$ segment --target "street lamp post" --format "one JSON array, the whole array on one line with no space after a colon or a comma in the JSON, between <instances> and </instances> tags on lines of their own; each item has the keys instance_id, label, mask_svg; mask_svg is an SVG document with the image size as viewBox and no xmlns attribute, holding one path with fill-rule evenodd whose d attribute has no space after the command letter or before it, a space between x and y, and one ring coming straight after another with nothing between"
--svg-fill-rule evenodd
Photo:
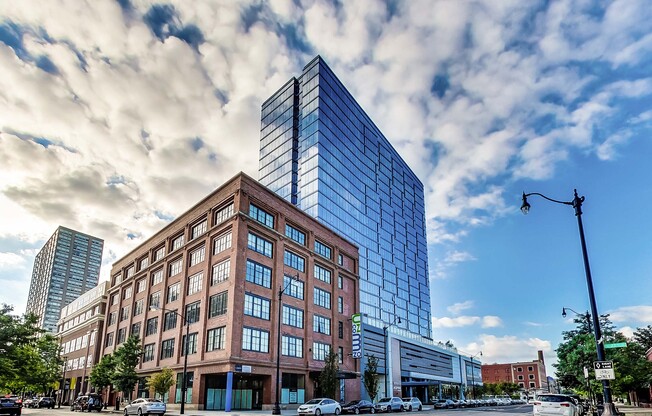
<instances>
[{"instance_id":1,"label":"street lamp post","mask_svg":"<svg viewBox=\"0 0 652 416\"><path fill-rule=\"evenodd\" d=\"M281 345L281 332L282 310L282 296L291 284L299 279L298 273L296 276L290 278L290 279L285 286L279 284L278 299L277 330L277 346L276 369L276 398L272 413L274 415L281 415L280 400L281 383L280 376L280 367Z\"/></svg>"},{"instance_id":2,"label":"street lamp post","mask_svg":"<svg viewBox=\"0 0 652 416\"><path fill-rule=\"evenodd\" d=\"M389 390L388 386L389 382L389 373L388 369L389 365L389 358L388 335L388 329L393 326L401 323L400 317L396 317L396 319L390 324L383 327L384 340L385 344L385 393L386 397L391 397L389 394Z\"/></svg>"},{"instance_id":3,"label":"street lamp post","mask_svg":"<svg viewBox=\"0 0 652 416\"><path fill-rule=\"evenodd\" d=\"M575 189L573 201L561 201L553 199L539 193L523 193L521 210L524 214L528 213L531 206L527 201L528 196L536 195L555 203L573 206L577 219L586 278L593 323L594 336L596 344L598 361L605 361L605 354L597 307L589 263L582 220L582 212L581 207L586 197L579 197ZM602 380L604 401L604 406L603 415L609 416L618 414L612 400L610 385L608 380Z\"/></svg>"},{"instance_id":4,"label":"street lamp post","mask_svg":"<svg viewBox=\"0 0 652 416\"><path fill-rule=\"evenodd\" d=\"M65 390L65 382L66 378L65 378L67 367L67 361L68 357L66 356L62 356L63 361L63 375L61 387L61 392L59 398L58 408L60 408L63 397Z\"/></svg>"},{"instance_id":5,"label":"street lamp post","mask_svg":"<svg viewBox=\"0 0 652 416\"><path fill-rule=\"evenodd\" d=\"M184 357L182 380L181 395L180 414L185 414L185 406L187 390L187 367L189 351L188 349L189 341L189 323L186 316L181 314L174 310L170 310L154 305L150 306L150 310L158 310L170 312L174 313L182 319L186 327L185 342L183 347L185 352Z\"/></svg>"},{"instance_id":6,"label":"street lamp post","mask_svg":"<svg viewBox=\"0 0 652 416\"><path fill-rule=\"evenodd\" d=\"M472 395L474 400L476 399L475 394L475 387L474 372L474 368L473 359L479 355L480 356L482 356L482 350L474 355L473 354L470 358L471 362L471 366L472 384Z\"/></svg>"}]
</instances>

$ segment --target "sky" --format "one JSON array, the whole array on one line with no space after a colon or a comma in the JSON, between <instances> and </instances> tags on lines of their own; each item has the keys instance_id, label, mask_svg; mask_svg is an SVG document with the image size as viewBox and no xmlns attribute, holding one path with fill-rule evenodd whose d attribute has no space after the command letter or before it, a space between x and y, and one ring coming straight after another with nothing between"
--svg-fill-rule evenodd
<instances>
[{"instance_id":1,"label":"sky","mask_svg":"<svg viewBox=\"0 0 652 416\"><path fill-rule=\"evenodd\" d=\"M519 212L522 192L538 192L557 200L571 201L574 188L585 197L583 218L598 309L626 334L652 323L652 245L648 209L652 204L649 162L652 151L652 9L646 0L473 1L393 0L150 1L146 0L0 1L0 288L0 303L12 304L18 314L25 311L34 256L59 224L105 239L101 281L107 278L112 263L241 170L257 179L261 104L316 55L322 56L423 182L425 189L433 336L489 363L534 360L543 349L550 374L562 331L573 329L572 316L561 318L562 306L583 312L590 308L574 209L533 196L529 215Z\"/></svg>"}]
</instances>

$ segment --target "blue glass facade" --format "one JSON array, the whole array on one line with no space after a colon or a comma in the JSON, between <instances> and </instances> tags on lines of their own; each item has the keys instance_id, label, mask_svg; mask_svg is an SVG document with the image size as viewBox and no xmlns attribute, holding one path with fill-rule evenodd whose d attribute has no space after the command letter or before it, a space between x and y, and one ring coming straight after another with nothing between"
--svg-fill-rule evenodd
<instances>
[{"instance_id":1,"label":"blue glass facade","mask_svg":"<svg viewBox=\"0 0 652 416\"><path fill-rule=\"evenodd\" d=\"M423 185L322 59L317 57L305 67L299 79L293 78L262 105L261 142L259 166L259 181L321 222L360 246L360 312L389 324L401 317L398 326L426 337L431 337L431 320Z\"/></svg>"},{"instance_id":2,"label":"blue glass facade","mask_svg":"<svg viewBox=\"0 0 652 416\"><path fill-rule=\"evenodd\" d=\"M44 329L53 333L57 333L57 322L60 317L61 309L98 284L99 274L102 260L103 240L60 226L36 256L32 276L26 311L37 315L39 319L39 325Z\"/></svg>"}]
</instances>

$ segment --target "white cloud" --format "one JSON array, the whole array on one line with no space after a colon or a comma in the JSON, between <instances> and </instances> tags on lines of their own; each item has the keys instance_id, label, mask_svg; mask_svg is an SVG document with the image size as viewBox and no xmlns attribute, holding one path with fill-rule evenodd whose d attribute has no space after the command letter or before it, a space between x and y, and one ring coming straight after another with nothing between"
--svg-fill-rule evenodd
<instances>
[{"instance_id":1,"label":"white cloud","mask_svg":"<svg viewBox=\"0 0 652 416\"><path fill-rule=\"evenodd\" d=\"M629 326L623 326L625 327L618 328L618 332L622 333L623 335L629 339L631 339L632 338L635 331L635 328L633 328Z\"/></svg>"},{"instance_id":2,"label":"white cloud","mask_svg":"<svg viewBox=\"0 0 652 416\"><path fill-rule=\"evenodd\" d=\"M483 317L482 318L482 323L481 327L484 328L493 328L502 326L503 322L502 321L499 317L495 316L485 316Z\"/></svg>"},{"instance_id":3,"label":"white cloud","mask_svg":"<svg viewBox=\"0 0 652 416\"><path fill-rule=\"evenodd\" d=\"M432 316L432 324L433 328L458 328L478 325L483 328L492 328L502 326L502 320L496 316L466 316L444 317L438 317Z\"/></svg>"},{"instance_id":4,"label":"white cloud","mask_svg":"<svg viewBox=\"0 0 652 416\"><path fill-rule=\"evenodd\" d=\"M639 305L635 306L627 306L618 308L608 312L613 323L621 322L642 324L645 325L652 324L652 306L646 305Z\"/></svg>"},{"instance_id":5,"label":"white cloud","mask_svg":"<svg viewBox=\"0 0 652 416\"><path fill-rule=\"evenodd\" d=\"M455 315L457 315L462 312L462 311L467 310L473 307L474 303L472 300L468 300L464 302L456 303L446 308L451 313Z\"/></svg>"},{"instance_id":6,"label":"white cloud","mask_svg":"<svg viewBox=\"0 0 652 416\"><path fill-rule=\"evenodd\" d=\"M0 252L0 270L5 269L13 269L24 265L25 261L24 257L13 253Z\"/></svg>"},{"instance_id":7,"label":"white cloud","mask_svg":"<svg viewBox=\"0 0 652 416\"><path fill-rule=\"evenodd\" d=\"M461 348L465 351L482 351L482 363L503 363L523 361L532 361L537 359L537 351L543 351L545 361L552 361L554 358L554 352L550 341L537 338L521 338L509 335L499 337L494 335L483 334L478 337L478 340L470 343ZM546 362L548 368L550 363Z\"/></svg>"}]
</instances>

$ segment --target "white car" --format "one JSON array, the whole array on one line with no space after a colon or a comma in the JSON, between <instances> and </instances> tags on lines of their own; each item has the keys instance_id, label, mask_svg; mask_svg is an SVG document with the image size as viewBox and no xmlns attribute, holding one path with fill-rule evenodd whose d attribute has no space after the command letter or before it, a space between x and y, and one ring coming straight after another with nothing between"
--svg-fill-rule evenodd
<instances>
[{"instance_id":1,"label":"white car","mask_svg":"<svg viewBox=\"0 0 652 416\"><path fill-rule=\"evenodd\" d=\"M557 394L541 394L532 402L533 406L533 416L578 416L579 414L578 409L573 399L567 395Z\"/></svg>"},{"instance_id":2,"label":"white car","mask_svg":"<svg viewBox=\"0 0 652 416\"><path fill-rule=\"evenodd\" d=\"M124 416L133 415L137 415L139 416L153 414L163 415L166 411L166 404L160 400L151 398L139 398L126 405L124 408Z\"/></svg>"},{"instance_id":3,"label":"white car","mask_svg":"<svg viewBox=\"0 0 652 416\"><path fill-rule=\"evenodd\" d=\"M311 400L310 400L299 407L297 411L298 415L312 415L319 416L323 414L333 414L337 416L341 413L341 405L336 401L332 399L326 398L316 398Z\"/></svg>"},{"instance_id":4,"label":"white car","mask_svg":"<svg viewBox=\"0 0 652 416\"><path fill-rule=\"evenodd\" d=\"M413 411L411 410L421 411L423 408L421 401L418 398L414 397L405 397L403 398L402 398L404 410L407 411Z\"/></svg>"}]
</instances>

